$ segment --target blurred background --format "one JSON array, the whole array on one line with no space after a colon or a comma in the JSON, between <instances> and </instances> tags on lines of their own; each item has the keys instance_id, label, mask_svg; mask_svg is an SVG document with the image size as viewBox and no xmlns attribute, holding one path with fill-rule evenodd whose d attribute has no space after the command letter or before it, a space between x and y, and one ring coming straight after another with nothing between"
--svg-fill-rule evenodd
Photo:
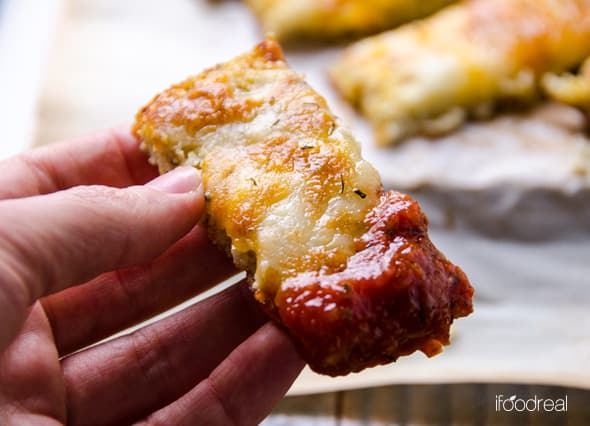
<instances>
[{"instance_id":1,"label":"blurred background","mask_svg":"<svg viewBox=\"0 0 590 426\"><path fill-rule=\"evenodd\" d=\"M289 45L286 58L329 102L332 108L359 135L366 156L380 169L386 185L407 191L419 199L430 218L432 239L442 251L467 272L476 290L475 313L457 322L453 330L453 344L433 360L416 353L391 365L336 379L321 377L306 370L265 425L309 425L552 424L590 425L590 289L590 177L565 171L553 180L550 173L557 161L570 171L571 162L581 161L590 164L582 114L573 108L544 104L522 114L502 115L484 122L471 123L455 133L435 141L414 137L396 148L376 148L367 122L339 97L326 77L326 67L340 55L347 42ZM34 146L78 136L103 128L132 122L136 111L160 91L188 76L246 51L263 38L257 17L240 1L173 0L0 0L0 118L4 132L0 145L0 159ZM570 397L567 413L503 413L495 410L495 397L501 394L545 398Z\"/></svg>"}]
</instances>

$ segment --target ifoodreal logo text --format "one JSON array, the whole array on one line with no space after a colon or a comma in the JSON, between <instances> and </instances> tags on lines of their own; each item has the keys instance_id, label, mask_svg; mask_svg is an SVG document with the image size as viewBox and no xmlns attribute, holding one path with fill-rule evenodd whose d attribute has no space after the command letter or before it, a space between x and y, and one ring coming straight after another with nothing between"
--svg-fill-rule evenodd
<instances>
[{"instance_id":1,"label":"ifoodreal logo text","mask_svg":"<svg viewBox=\"0 0 590 426\"><path fill-rule=\"evenodd\" d=\"M536 395L533 396L526 399L517 397L517 395L506 396L501 394L495 396L495 410L498 412L502 411L505 412L567 412L568 402L568 398L567 394L562 398L550 399L552 398L540 398Z\"/></svg>"}]
</instances>

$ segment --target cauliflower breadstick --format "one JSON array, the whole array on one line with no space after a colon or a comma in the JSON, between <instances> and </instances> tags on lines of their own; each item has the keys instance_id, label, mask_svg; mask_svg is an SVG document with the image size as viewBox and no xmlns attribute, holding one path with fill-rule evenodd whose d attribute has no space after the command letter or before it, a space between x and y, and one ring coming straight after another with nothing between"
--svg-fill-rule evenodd
<instances>
[{"instance_id":1,"label":"cauliflower breadstick","mask_svg":"<svg viewBox=\"0 0 590 426\"><path fill-rule=\"evenodd\" d=\"M247 0L246 2L260 19L264 32L272 32L280 41L335 39L357 35L364 35L385 30L408 21L425 16L457 0L299 0Z\"/></svg>"},{"instance_id":2,"label":"cauliflower breadstick","mask_svg":"<svg viewBox=\"0 0 590 426\"><path fill-rule=\"evenodd\" d=\"M377 171L361 157L359 144L331 113L324 100L287 66L279 46L273 40L266 40L249 53L210 69L162 92L138 113L134 128L153 161L165 172L179 165L191 165L201 170L206 193L208 224L212 239L232 256L236 265L247 272L255 296L265 307L270 316L292 336L303 356L314 370L331 375L340 375L389 361L418 350L433 356L449 341L449 328L454 318L471 313L473 291L464 273L445 258L427 238L426 218L415 201L398 192L384 192Z\"/></svg>"},{"instance_id":3,"label":"cauliflower breadstick","mask_svg":"<svg viewBox=\"0 0 590 426\"><path fill-rule=\"evenodd\" d=\"M560 75L551 73L544 76L542 82L545 93L551 98L557 101L580 108L590 117L590 58L583 63L578 74L567 73Z\"/></svg>"},{"instance_id":4,"label":"cauliflower breadstick","mask_svg":"<svg viewBox=\"0 0 590 426\"><path fill-rule=\"evenodd\" d=\"M378 143L382 145L394 143L405 137L417 134L440 135L455 129L470 116L488 115L498 103L528 103L537 97L539 90L539 80L545 72L561 72L579 64L590 54L590 0L470 0L451 6L428 18L359 42L348 48L341 59L331 68L331 79L344 97L357 106L373 125Z\"/></svg>"}]
</instances>

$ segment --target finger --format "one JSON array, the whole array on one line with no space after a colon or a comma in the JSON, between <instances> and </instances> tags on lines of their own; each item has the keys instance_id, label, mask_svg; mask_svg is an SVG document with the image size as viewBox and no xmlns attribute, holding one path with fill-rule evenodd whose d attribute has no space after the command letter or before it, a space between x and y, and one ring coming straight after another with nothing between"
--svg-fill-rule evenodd
<instances>
[{"instance_id":1,"label":"finger","mask_svg":"<svg viewBox=\"0 0 590 426\"><path fill-rule=\"evenodd\" d=\"M62 364L69 403L68 419L71 424L125 424L142 417L175 400L204 378L239 344L255 331L266 319L243 282L230 288L200 303L130 334L75 354L63 360Z\"/></svg>"},{"instance_id":2,"label":"finger","mask_svg":"<svg viewBox=\"0 0 590 426\"><path fill-rule=\"evenodd\" d=\"M60 424L64 424L66 420L66 408L65 391L61 377L61 370L57 354L52 342L52 337L48 322L40 305L36 303L32 308L18 336L0 355L0 413L0 424L52 424L51 419ZM3 418L4 413L8 418Z\"/></svg>"},{"instance_id":3,"label":"finger","mask_svg":"<svg viewBox=\"0 0 590 426\"><path fill-rule=\"evenodd\" d=\"M0 246L0 275L2 282L0 289L0 349L4 347L23 321L26 308L40 297L88 280L103 272L144 263L158 255L194 227L203 210L204 200L199 175L193 168L180 168L151 182L151 187L138 186L122 189L97 186L76 188L48 195L0 201Z\"/></svg>"},{"instance_id":4,"label":"finger","mask_svg":"<svg viewBox=\"0 0 590 426\"><path fill-rule=\"evenodd\" d=\"M210 242L205 227L198 226L160 257L144 266L106 273L83 285L67 289L41 300L51 323L57 349L62 356L80 349L164 311L202 292L236 273L230 259Z\"/></svg>"},{"instance_id":5,"label":"finger","mask_svg":"<svg viewBox=\"0 0 590 426\"><path fill-rule=\"evenodd\" d=\"M143 184L157 176L157 169L149 164L146 156L139 148L139 142L126 126L105 131L67 142L53 144L26 152L20 155L0 161L0 199L16 198L49 193L79 185L88 185L92 184L119 187Z\"/></svg>"},{"instance_id":6,"label":"finger","mask_svg":"<svg viewBox=\"0 0 590 426\"><path fill-rule=\"evenodd\" d=\"M221 424L234 425L256 425L266 417L277 403L281 400L305 364L297 354L291 340L274 324L268 323L233 351L213 372L210 376L178 400L149 416L143 424L171 424L179 426L200 424L213 425Z\"/></svg>"}]
</instances>

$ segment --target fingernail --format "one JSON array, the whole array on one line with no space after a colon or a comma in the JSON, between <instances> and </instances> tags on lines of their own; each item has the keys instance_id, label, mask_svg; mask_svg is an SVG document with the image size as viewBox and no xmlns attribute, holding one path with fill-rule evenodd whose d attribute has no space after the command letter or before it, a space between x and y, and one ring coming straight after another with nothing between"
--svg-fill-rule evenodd
<instances>
[{"instance_id":1,"label":"fingernail","mask_svg":"<svg viewBox=\"0 0 590 426\"><path fill-rule=\"evenodd\" d=\"M201 185L201 180L199 172L192 167L184 166L182 167L178 167L171 171L149 182L146 185L152 188L169 193L187 193L197 191Z\"/></svg>"}]
</instances>

